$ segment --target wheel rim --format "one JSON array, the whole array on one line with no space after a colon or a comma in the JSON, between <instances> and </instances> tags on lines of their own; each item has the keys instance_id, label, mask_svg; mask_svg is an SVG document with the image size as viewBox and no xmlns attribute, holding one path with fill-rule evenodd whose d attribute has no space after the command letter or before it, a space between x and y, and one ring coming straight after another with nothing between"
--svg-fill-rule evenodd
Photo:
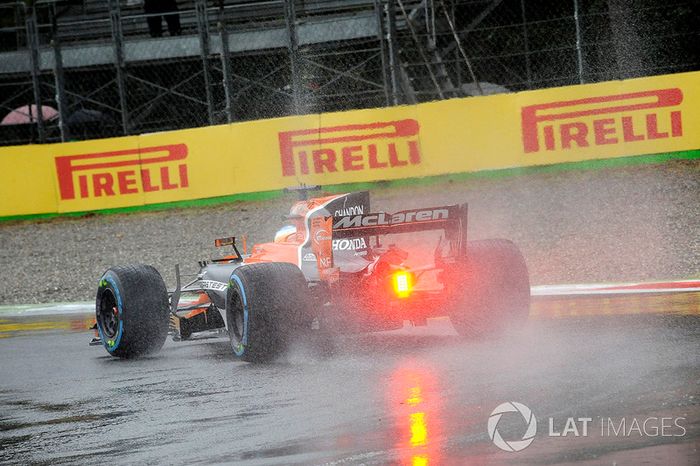
<instances>
[{"instance_id":1,"label":"wheel rim","mask_svg":"<svg viewBox=\"0 0 700 466\"><path fill-rule=\"evenodd\" d=\"M107 288L103 292L97 317L98 323L105 338L108 340L114 339L118 334L121 318L117 305L116 299L111 289Z\"/></svg>"},{"instance_id":2,"label":"wheel rim","mask_svg":"<svg viewBox=\"0 0 700 466\"><path fill-rule=\"evenodd\" d=\"M230 308L228 319L229 319L229 331L232 342L232 345L235 349L238 345L242 344L245 330L245 321L244 310L240 296L236 293L234 293L232 302Z\"/></svg>"}]
</instances>

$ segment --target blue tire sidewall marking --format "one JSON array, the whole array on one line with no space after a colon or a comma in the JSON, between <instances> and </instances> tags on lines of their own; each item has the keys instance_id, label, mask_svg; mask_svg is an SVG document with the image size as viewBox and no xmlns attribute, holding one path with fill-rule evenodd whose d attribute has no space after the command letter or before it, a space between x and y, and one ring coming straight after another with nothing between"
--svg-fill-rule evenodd
<instances>
[{"instance_id":1,"label":"blue tire sidewall marking","mask_svg":"<svg viewBox=\"0 0 700 466\"><path fill-rule=\"evenodd\" d=\"M244 310L244 327L241 342L236 346L234 346L232 341L232 348L234 352L237 356L241 356L244 354L248 339L248 310L247 297L242 282L240 278L233 273L230 278L231 282L235 281L242 297Z\"/></svg>"},{"instance_id":2,"label":"blue tire sidewall marking","mask_svg":"<svg viewBox=\"0 0 700 466\"><path fill-rule=\"evenodd\" d=\"M109 275L104 275L100 281L104 280L111 284L111 290L115 293L117 301L117 307L119 315L119 326L117 336L114 341L114 344L110 346L103 335L102 329L98 322L97 328L100 338L106 350L111 353L117 349L120 343L123 333L122 302L119 290L115 280Z\"/></svg>"}]
</instances>

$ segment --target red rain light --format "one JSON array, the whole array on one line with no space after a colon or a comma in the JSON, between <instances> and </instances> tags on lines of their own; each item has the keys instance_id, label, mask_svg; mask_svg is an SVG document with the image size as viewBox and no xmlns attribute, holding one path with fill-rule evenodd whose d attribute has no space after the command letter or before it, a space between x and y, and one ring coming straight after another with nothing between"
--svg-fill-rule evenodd
<instances>
[{"instance_id":1,"label":"red rain light","mask_svg":"<svg viewBox=\"0 0 700 466\"><path fill-rule=\"evenodd\" d=\"M397 297L402 298L408 297L411 293L412 289L412 275L409 271L401 270L395 272L392 277L392 283L394 291Z\"/></svg>"}]
</instances>

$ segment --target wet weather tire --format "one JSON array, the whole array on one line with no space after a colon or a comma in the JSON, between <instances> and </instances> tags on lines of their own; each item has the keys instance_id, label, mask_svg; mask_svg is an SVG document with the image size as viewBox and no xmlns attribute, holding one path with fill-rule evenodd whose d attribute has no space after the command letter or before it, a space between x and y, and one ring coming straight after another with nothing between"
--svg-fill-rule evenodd
<instances>
[{"instance_id":1,"label":"wet weather tire","mask_svg":"<svg viewBox=\"0 0 700 466\"><path fill-rule=\"evenodd\" d=\"M96 317L98 331L104 347L113 356L123 358L133 358L154 353L161 349L168 334L169 309L168 296L163 279L155 268L145 265L130 265L109 268L100 280L96 298Z\"/></svg>"},{"instance_id":2,"label":"wet weather tire","mask_svg":"<svg viewBox=\"0 0 700 466\"><path fill-rule=\"evenodd\" d=\"M308 309L308 286L304 276L297 266L287 263L259 263L242 266L234 270L230 278L227 296L227 326L235 358L249 362L267 362L273 360L285 351L294 337L301 335Z\"/></svg>"},{"instance_id":3,"label":"wet weather tire","mask_svg":"<svg viewBox=\"0 0 700 466\"><path fill-rule=\"evenodd\" d=\"M507 326L524 322L528 318L530 301L530 288L528 271L523 256L515 244L502 238L467 242L467 257L457 272L455 298L450 310L450 319L455 329L461 336L480 337L500 333Z\"/></svg>"}]
</instances>

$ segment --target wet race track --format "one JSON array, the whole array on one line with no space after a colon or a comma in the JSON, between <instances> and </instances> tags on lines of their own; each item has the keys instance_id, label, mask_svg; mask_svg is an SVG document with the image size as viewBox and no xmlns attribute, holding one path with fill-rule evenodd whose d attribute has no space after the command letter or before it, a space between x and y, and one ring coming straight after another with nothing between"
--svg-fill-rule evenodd
<instances>
[{"instance_id":1,"label":"wet race track","mask_svg":"<svg viewBox=\"0 0 700 466\"><path fill-rule=\"evenodd\" d=\"M691 293L607 294L569 298L572 291L552 286L549 297L534 293L529 322L499 340L460 340L446 320L433 320L428 327L338 338L335 353L325 354L311 342L300 342L284 360L265 366L235 362L226 338L168 343L156 357L126 362L110 357L102 347L88 347L92 317L41 311L11 317L3 308L17 304L92 300L97 277L110 265L141 262L155 265L172 285L174 262L212 257L212 239L236 232L251 232L251 242L268 241L279 227L279 217L289 211L289 198L267 203L255 202L148 213L9 223L0 228L0 413L0 463L25 464L213 464L700 464L700 285ZM679 161L660 165L549 173L430 186L377 190L374 204L388 211L469 201L471 238L509 237L523 248L533 285L644 280L698 277L699 256L697 201L699 164L695 161Z\"/></svg>"},{"instance_id":2,"label":"wet race track","mask_svg":"<svg viewBox=\"0 0 700 466\"><path fill-rule=\"evenodd\" d=\"M89 347L90 332L84 331L85 317L44 317L52 322L3 320L5 331L0 339L0 407L0 461L12 463L104 463L387 464L670 464L698 464L700 440L700 318L696 315L630 315L626 316L533 317L523 328L511 329L507 337L488 341L466 341L456 336L448 320L433 320L428 327L376 334L342 337L333 354L323 354L310 342L298 345L284 360L267 366L234 362L227 338L175 343L169 340L161 353L152 358L128 361L112 358L100 347ZM490 439L487 424L492 411L502 403L514 401L529 407L537 422L537 431L531 444L518 453L499 450ZM518 412L504 412L496 431L506 442L522 440L528 424Z\"/></svg>"}]
</instances>

